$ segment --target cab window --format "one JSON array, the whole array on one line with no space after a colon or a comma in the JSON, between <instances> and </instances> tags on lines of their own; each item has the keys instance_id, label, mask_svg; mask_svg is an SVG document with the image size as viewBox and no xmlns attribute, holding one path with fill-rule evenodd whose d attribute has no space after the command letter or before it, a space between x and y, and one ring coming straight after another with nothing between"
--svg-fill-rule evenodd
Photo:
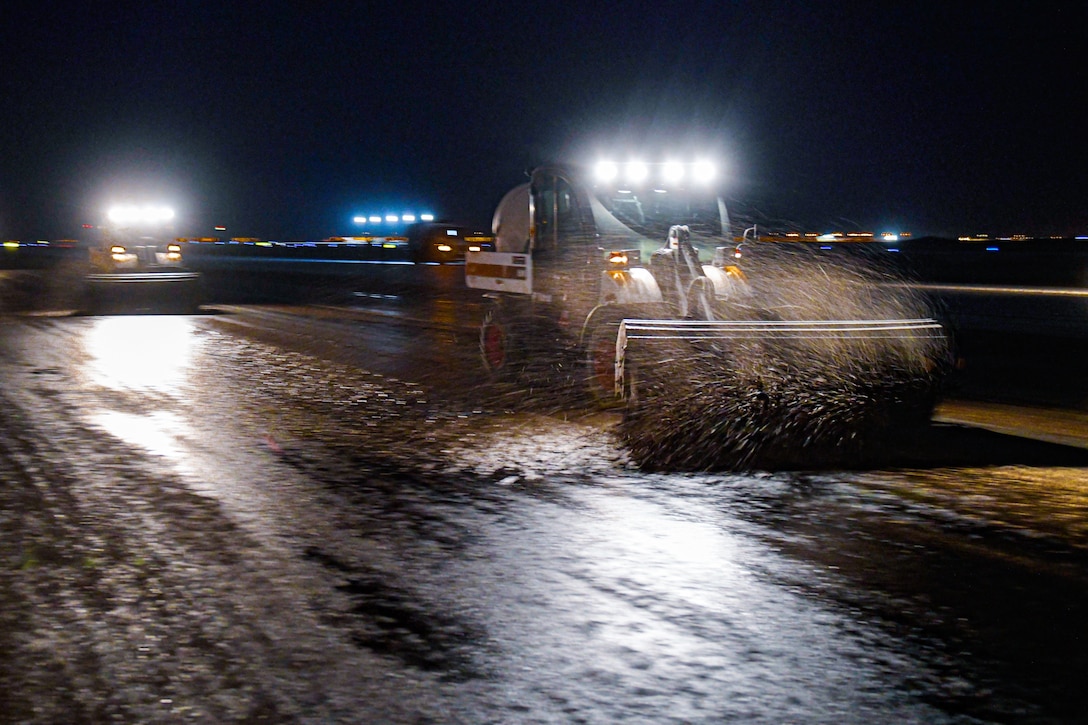
<instances>
[{"instance_id":1,"label":"cab window","mask_svg":"<svg viewBox=\"0 0 1088 725\"><path fill-rule=\"evenodd\" d=\"M579 208L576 196L569 183L564 179L552 176L536 179L533 186L533 193L536 236L534 248L536 253L554 253L560 251L560 247L577 238L581 229Z\"/></svg>"}]
</instances>

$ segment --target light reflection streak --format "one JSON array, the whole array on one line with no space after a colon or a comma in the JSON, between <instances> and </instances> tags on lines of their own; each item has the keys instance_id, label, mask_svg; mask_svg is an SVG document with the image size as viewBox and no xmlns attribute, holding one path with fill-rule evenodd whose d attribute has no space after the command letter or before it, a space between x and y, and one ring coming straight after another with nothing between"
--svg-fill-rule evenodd
<instances>
[{"instance_id":1,"label":"light reflection streak","mask_svg":"<svg viewBox=\"0 0 1088 725\"><path fill-rule=\"evenodd\" d=\"M888 286L905 287L927 291L1006 295L1056 297L1088 297L1088 289L1081 288L1055 287L1001 286L977 284L938 284L913 283L907 284L888 285Z\"/></svg>"},{"instance_id":2,"label":"light reflection streak","mask_svg":"<svg viewBox=\"0 0 1088 725\"><path fill-rule=\"evenodd\" d=\"M748 575L736 562L736 539L715 525L670 514L640 500L624 497L614 497L596 501L603 516L595 521L598 535L590 558L614 577L639 582L650 589L664 591L684 597L691 606L714 608L720 605L723 591L736 591L748 585L741 580Z\"/></svg>"},{"instance_id":3,"label":"light reflection streak","mask_svg":"<svg viewBox=\"0 0 1088 725\"><path fill-rule=\"evenodd\" d=\"M103 411L90 418L94 424L104 429L111 435L127 443L141 446L151 453L169 458L180 463L184 457L177 432L183 425L176 414L168 412L155 412L148 415L140 415L111 411Z\"/></svg>"},{"instance_id":4,"label":"light reflection streak","mask_svg":"<svg viewBox=\"0 0 1088 725\"><path fill-rule=\"evenodd\" d=\"M127 389L141 389L163 391L176 390L183 381L192 359L194 322L186 317L162 316L134 316L130 317L105 317L98 320L86 337L86 345L91 357L89 372L93 382L116 390Z\"/></svg>"}]
</instances>

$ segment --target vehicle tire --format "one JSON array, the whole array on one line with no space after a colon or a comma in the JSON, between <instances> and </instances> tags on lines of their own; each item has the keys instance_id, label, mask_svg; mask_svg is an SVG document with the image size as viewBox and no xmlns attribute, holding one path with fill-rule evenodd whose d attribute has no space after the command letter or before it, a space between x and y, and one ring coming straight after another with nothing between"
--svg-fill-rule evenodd
<instances>
[{"instance_id":1,"label":"vehicle tire","mask_svg":"<svg viewBox=\"0 0 1088 725\"><path fill-rule=\"evenodd\" d=\"M585 389L591 399L599 405L606 407L616 407L624 404L624 400L616 395L615 380L616 347L619 328L619 321L610 321L598 324L589 333L585 347L586 351L586 380ZM637 366L634 360L628 357L625 364L624 395L628 397L638 392L635 386Z\"/></svg>"},{"instance_id":2,"label":"vehicle tire","mask_svg":"<svg viewBox=\"0 0 1088 725\"><path fill-rule=\"evenodd\" d=\"M492 380L498 382L509 382L517 377L517 356L516 351L517 339L509 318L499 307L492 307L486 314L480 329L479 346L484 369Z\"/></svg>"}]
</instances>

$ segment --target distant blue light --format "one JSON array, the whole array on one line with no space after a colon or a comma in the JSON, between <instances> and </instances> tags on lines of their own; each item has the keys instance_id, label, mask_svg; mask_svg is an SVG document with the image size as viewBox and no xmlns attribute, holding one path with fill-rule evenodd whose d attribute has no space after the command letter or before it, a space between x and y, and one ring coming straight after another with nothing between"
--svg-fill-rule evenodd
<instances>
[{"instance_id":1,"label":"distant blue light","mask_svg":"<svg viewBox=\"0 0 1088 725\"><path fill-rule=\"evenodd\" d=\"M833 247L829 245L821 245L820 248L822 250L829 250L833 249Z\"/></svg>"},{"instance_id":2,"label":"distant blue light","mask_svg":"<svg viewBox=\"0 0 1088 725\"><path fill-rule=\"evenodd\" d=\"M362 214L353 217L353 222L359 224L369 223L374 224L380 224L385 223L390 224L413 223L417 221L431 222L435 218L433 213L424 213L420 214L413 211L407 211L401 214L388 213L374 214Z\"/></svg>"},{"instance_id":3,"label":"distant blue light","mask_svg":"<svg viewBox=\"0 0 1088 725\"><path fill-rule=\"evenodd\" d=\"M896 253L900 252L900 249L898 248L888 248L887 252Z\"/></svg>"},{"instance_id":4,"label":"distant blue light","mask_svg":"<svg viewBox=\"0 0 1088 725\"><path fill-rule=\"evenodd\" d=\"M995 252L999 251L999 247L988 247L987 246L986 251L991 252Z\"/></svg>"}]
</instances>

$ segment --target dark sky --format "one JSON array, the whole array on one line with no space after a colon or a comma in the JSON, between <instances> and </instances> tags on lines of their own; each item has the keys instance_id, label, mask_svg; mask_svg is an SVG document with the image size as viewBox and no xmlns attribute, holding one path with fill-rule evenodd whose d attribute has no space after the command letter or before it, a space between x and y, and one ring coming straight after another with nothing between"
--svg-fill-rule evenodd
<instances>
[{"instance_id":1,"label":"dark sky","mask_svg":"<svg viewBox=\"0 0 1088 725\"><path fill-rule=\"evenodd\" d=\"M0 9L0 238L78 236L80 223L100 223L107 203L118 198L166 197L177 206L182 233L198 235L224 223L232 235L285 239L351 234L354 214L428 207L441 216L486 226L495 203L535 162L592 159L605 152L710 154L725 166L725 193L769 223L818 231L903 229L917 234L999 233L1088 234L1088 58L1085 2L774 2L770 1L381 3L265 2L7 2Z\"/></svg>"}]
</instances>

